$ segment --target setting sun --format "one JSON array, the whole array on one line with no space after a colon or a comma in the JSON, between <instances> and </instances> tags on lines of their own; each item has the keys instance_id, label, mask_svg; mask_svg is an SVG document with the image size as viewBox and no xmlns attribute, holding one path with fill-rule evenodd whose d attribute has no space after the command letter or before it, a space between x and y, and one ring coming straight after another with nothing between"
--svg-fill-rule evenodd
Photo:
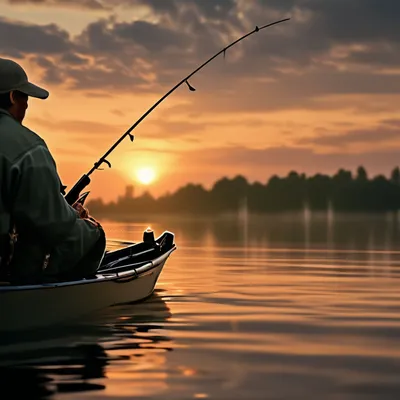
<instances>
[{"instance_id":1,"label":"setting sun","mask_svg":"<svg viewBox=\"0 0 400 400\"><path fill-rule=\"evenodd\" d=\"M156 174L154 168L148 167L142 167L137 170L136 175L136 176L140 183L147 185L151 183L155 180L156 176Z\"/></svg>"}]
</instances>

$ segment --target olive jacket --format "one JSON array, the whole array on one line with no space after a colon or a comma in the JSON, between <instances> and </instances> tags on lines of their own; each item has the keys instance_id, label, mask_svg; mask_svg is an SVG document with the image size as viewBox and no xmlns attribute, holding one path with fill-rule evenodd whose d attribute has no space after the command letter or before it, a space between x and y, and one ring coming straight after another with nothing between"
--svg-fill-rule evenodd
<instances>
[{"instance_id":1,"label":"olive jacket","mask_svg":"<svg viewBox=\"0 0 400 400\"><path fill-rule=\"evenodd\" d=\"M15 120L6 110L0 109L0 256L4 265L8 245L10 229L15 225L17 233L17 240L11 266L14 274L23 277L29 277L44 273L51 275L62 274L75 266L93 247L101 236L100 230L95 226L86 220L80 219L75 209L67 203L61 191L62 184L58 174L56 164L45 142L38 135ZM50 258L47 266L43 263L45 256L50 253Z\"/></svg>"}]
</instances>

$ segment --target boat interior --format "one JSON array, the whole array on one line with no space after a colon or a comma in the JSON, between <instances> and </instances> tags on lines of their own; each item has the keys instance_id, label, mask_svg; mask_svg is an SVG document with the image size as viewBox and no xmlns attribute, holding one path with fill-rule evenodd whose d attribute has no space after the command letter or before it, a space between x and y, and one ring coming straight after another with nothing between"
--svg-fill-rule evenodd
<instances>
[{"instance_id":1,"label":"boat interior","mask_svg":"<svg viewBox=\"0 0 400 400\"><path fill-rule=\"evenodd\" d=\"M110 251L106 251L102 261L97 271L98 275L105 275L122 273L128 271L134 271L138 268L150 263L175 248L174 237L173 233L166 231L157 238L154 238L154 233L150 230L146 230L143 234L143 241L141 242L130 244L122 248ZM3 278L4 279L0 279L0 286L13 286L11 283ZM22 286L18 284L14 286Z\"/></svg>"}]
</instances>

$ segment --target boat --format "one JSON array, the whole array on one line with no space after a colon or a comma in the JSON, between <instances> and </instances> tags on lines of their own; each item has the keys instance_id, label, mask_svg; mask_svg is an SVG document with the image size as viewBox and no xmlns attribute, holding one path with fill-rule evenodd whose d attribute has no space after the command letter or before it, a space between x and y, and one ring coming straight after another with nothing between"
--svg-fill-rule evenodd
<instances>
[{"instance_id":1,"label":"boat","mask_svg":"<svg viewBox=\"0 0 400 400\"><path fill-rule=\"evenodd\" d=\"M152 230L148 229L143 232L143 241L126 245L122 248L106 252L95 276L74 281L28 285L11 285L3 282L0 287L0 333L32 330L48 326L60 325L79 318L101 309L120 304L142 301L152 295L159 276L167 260L176 247L173 233L168 231L163 232L159 237L155 238Z\"/></svg>"}]
</instances>

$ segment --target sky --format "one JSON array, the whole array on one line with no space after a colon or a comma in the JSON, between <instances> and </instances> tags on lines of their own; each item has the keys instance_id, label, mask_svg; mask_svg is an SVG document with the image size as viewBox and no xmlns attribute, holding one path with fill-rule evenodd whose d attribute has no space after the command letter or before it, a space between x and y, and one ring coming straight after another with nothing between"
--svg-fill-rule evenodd
<instances>
[{"instance_id":1,"label":"sky","mask_svg":"<svg viewBox=\"0 0 400 400\"><path fill-rule=\"evenodd\" d=\"M358 165L364 165L371 176L382 174L389 176L391 170L400 163L400 34L397 18L400 12L400 1L390 0L0 0L0 57L10 58L22 65L31 81L50 90L50 97L46 100L31 99L24 124L42 137L46 141L55 160L63 183L70 188L136 120L177 83L222 48L255 28L283 18L291 19L250 36L220 56L189 80L195 92L182 85L159 106L132 132L136 136L133 144L126 138L108 158L113 168L93 172L90 188L92 196L111 201L124 193L126 185L134 185L136 195L148 191L155 196L170 193L190 182L209 188L220 178L242 175L252 182L266 183L272 175L286 176L292 169L309 175L317 173L334 174L340 167L355 171ZM147 186L138 181L137 170L145 167L153 169L156 180Z\"/></svg>"}]
</instances>

